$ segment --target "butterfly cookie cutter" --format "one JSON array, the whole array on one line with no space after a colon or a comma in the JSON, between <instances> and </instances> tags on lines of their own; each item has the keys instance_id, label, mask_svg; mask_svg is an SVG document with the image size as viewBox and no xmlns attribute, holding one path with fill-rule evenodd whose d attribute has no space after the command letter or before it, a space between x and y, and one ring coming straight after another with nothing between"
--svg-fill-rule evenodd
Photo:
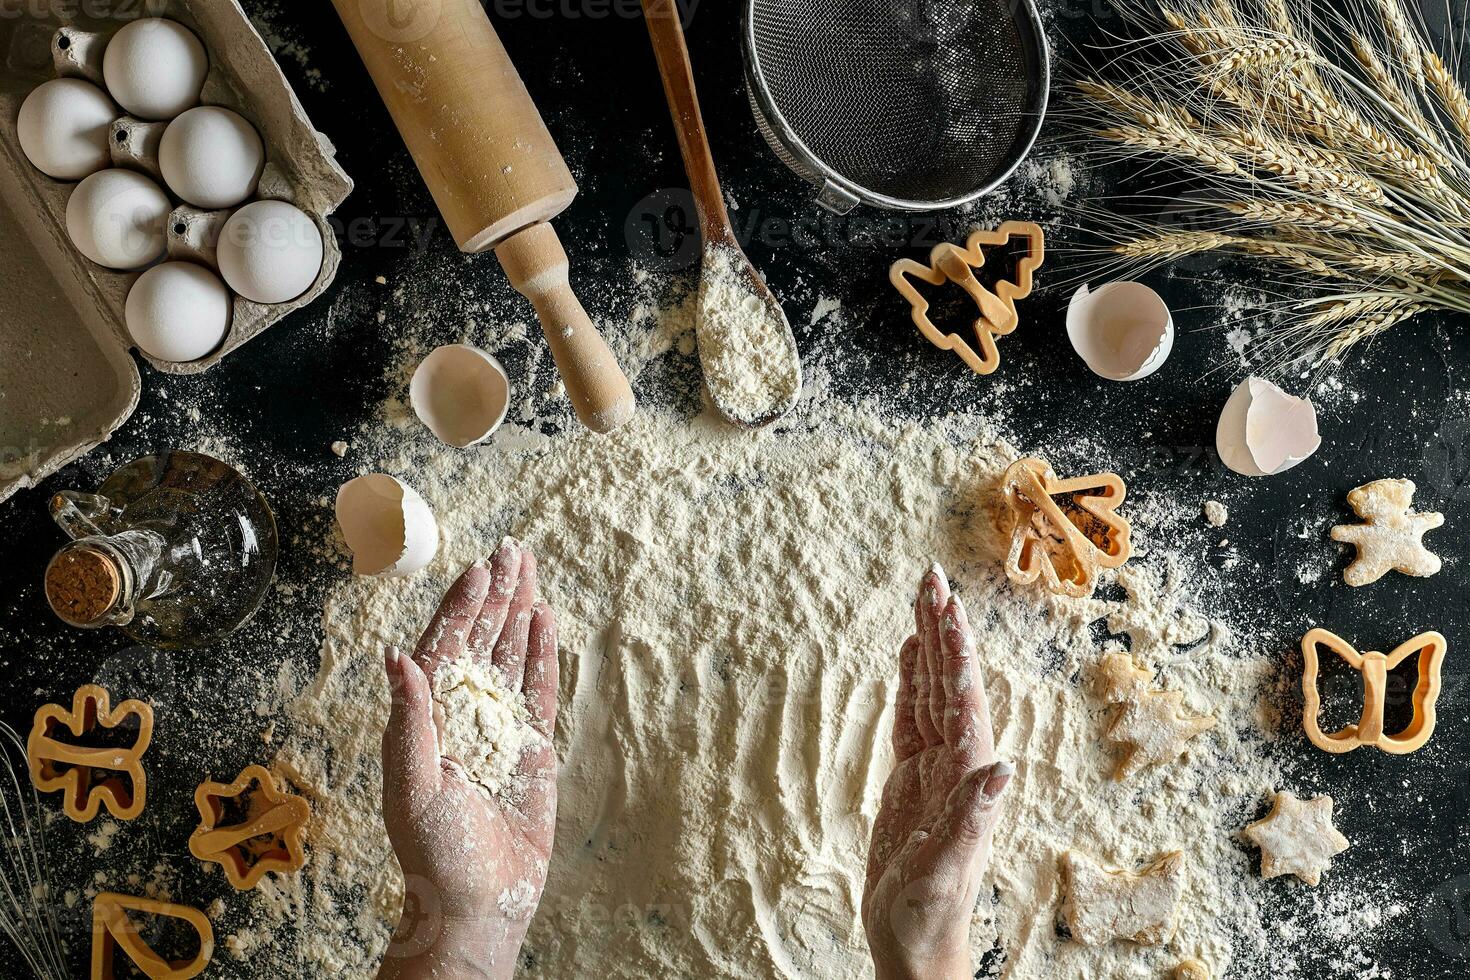
<instances>
[{"instance_id":1,"label":"butterfly cookie cutter","mask_svg":"<svg viewBox=\"0 0 1470 980\"><path fill-rule=\"evenodd\" d=\"M194 799L202 820L188 842L190 851L198 860L220 864L231 885L240 892L253 888L270 872L290 873L305 865L304 832L311 815L310 805L303 798L278 790L270 772L257 764L243 770L234 782L227 784L208 781L198 787ZM227 801L234 801L244 809L244 819L239 823L224 825Z\"/></svg>"},{"instance_id":2,"label":"butterfly cookie cutter","mask_svg":"<svg viewBox=\"0 0 1470 980\"><path fill-rule=\"evenodd\" d=\"M1314 628L1301 640L1304 659L1304 729L1311 742L1322 750L1336 754L1346 753L1366 745L1394 754L1408 754L1421 748L1431 736L1436 725L1436 703L1441 690L1441 670L1447 647L1447 640L1438 632L1425 632L1405 642L1386 655L1377 651L1361 653L1346 641L1326 629ZM1320 667L1319 647L1335 653L1363 675L1364 708L1359 721L1331 734L1322 733L1319 721L1321 698L1318 686ZM1412 696L1413 716L1408 726L1396 736L1384 732L1385 700L1389 673L1409 658L1418 655L1418 680Z\"/></svg>"},{"instance_id":3,"label":"butterfly cookie cutter","mask_svg":"<svg viewBox=\"0 0 1470 980\"><path fill-rule=\"evenodd\" d=\"M81 824L94 820L103 804L120 821L134 821L142 812L146 802L146 775L141 760L151 741L155 719L150 705L132 699L112 708L108 691L97 685L88 685L76 690L71 708L49 703L37 711L27 744L27 755L32 781L40 793L64 792L63 808L68 817ZM129 718L136 719L137 733L132 746L118 747L107 745L88 746L60 740L57 736L63 728L75 739L83 739L103 731L117 731Z\"/></svg>"},{"instance_id":4,"label":"butterfly cookie cutter","mask_svg":"<svg viewBox=\"0 0 1470 980\"><path fill-rule=\"evenodd\" d=\"M213 957L214 935L211 923L203 913L190 907L111 893L97 894L93 907L91 978L95 980L114 980L117 955L120 950L141 973L152 980L188 980L202 973ZM130 913L161 919L179 920L194 930L199 940L199 951L189 960L167 960L150 946L143 936L145 929Z\"/></svg>"},{"instance_id":5,"label":"butterfly cookie cutter","mask_svg":"<svg viewBox=\"0 0 1470 980\"><path fill-rule=\"evenodd\" d=\"M900 259L890 268L890 280L911 307L914 324L931 343L943 350L953 351L975 372L986 376L998 369L1000 358L995 338L1013 333L1020 321L1015 302L1031 295L1035 273L1045 259L1045 237L1042 228L1033 222L1006 221L993 231L977 230L970 235L964 248L945 242L932 249L928 266L912 259ZM915 279L935 287L953 281L976 303L980 316L973 322L979 353L957 334L942 332L929 316L930 302L918 290ZM974 272L986 266L986 249L1006 244L1015 237L1027 241L1027 252L1016 261L1015 281L1000 280L993 291L980 282Z\"/></svg>"},{"instance_id":6,"label":"butterfly cookie cutter","mask_svg":"<svg viewBox=\"0 0 1470 980\"><path fill-rule=\"evenodd\" d=\"M1015 519L1006 566L1007 575L1018 584L1028 585L1040 579L1049 591L1078 598L1090 596L1099 568L1120 568L1131 555L1131 524L1116 511L1126 498L1126 484L1117 474L1105 473L1061 480L1046 461L1030 457L1014 463L1003 476L1002 493Z\"/></svg>"}]
</instances>

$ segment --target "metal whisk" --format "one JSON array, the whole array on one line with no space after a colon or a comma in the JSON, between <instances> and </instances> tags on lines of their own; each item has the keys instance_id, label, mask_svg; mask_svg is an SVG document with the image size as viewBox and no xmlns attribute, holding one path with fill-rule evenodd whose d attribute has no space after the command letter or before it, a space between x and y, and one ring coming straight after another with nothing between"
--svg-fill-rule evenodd
<instances>
[{"instance_id":1,"label":"metal whisk","mask_svg":"<svg viewBox=\"0 0 1470 980\"><path fill-rule=\"evenodd\" d=\"M0 753L5 763L0 768L0 897L0 931L9 938L38 980L65 980L68 972L51 882L44 816L39 797L26 775L26 747L20 735L8 725L0 721ZM23 760L17 770L16 759Z\"/></svg>"}]
</instances>

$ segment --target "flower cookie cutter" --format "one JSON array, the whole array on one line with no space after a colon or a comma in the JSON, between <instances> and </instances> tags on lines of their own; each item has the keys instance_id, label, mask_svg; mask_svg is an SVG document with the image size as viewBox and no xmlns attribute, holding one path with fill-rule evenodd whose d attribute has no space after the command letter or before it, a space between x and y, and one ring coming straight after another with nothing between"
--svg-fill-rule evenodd
<instances>
[{"instance_id":1,"label":"flower cookie cutter","mask_svg":"<svg viewBox=\"0 0 1470 980\"><path fill-rule=\"evenodd\" d=\"M1014 463L1004 474L1001 493L1015 518L1005 571L1012 580L1025 586L1040 579L1050 592L1081 598L1091 595L1099 568L1120 568L1131 555L1131 524L1116 511L1126 498L1126 485L1118 475L1106 472L1061 481L1046 460L1029 458Z\"/></svg>"},{"instance_id":2,"label":"flower cookie cutter","mask_svg":"<svg viewBox=\"0 0 1470 980\"><path fill-rule=\"evenodd\" d=\"M32 782L41 793L64 792L63 811L74 821L85 824L96 817L103 803L117 820L134 821L143 811L147 796L146 775L141 760L151 741L154 722L152 707L142 702L130 699L112 708L109 693L99 685L85 685L75 692L71 709L50 703L37 710L26 748ZM132 746L82 745L60 740L57 736L63 727L77 740L105 731L117 732L129 718L136 719L137 733Z\"/></svg>"},{"instance_id":3,"label":"flower cookie cutter","mask_svg":"<svg viewBox=\"0 0 1470 980\"><path fill-rule=\"evenodd\" d=\"M141 973L152 980L188 980L201 974L212 959L214 948L214 935L211 923L203 913L190 907L111 893L100 893L93 902L91 980L114 980L117 954L120 950ZM166 960L143 939L144 928L129 913L160 919L178 920L192 928L199 938L199 951L189 960Z\"/></svg>"},{"instance_id":4,"label":"flower cookie cutter","mask_svg":"<svg viewBox=\"0 0 1470 980\"><path fill-rule=\"evenodd\" d=\"M278 790L270 772L257 764L243 770L234 782L227 784L208 781L197 788L194 801L202 819L189 841L190 852L201 861L220 864L231 885L240 892L254 888L268 872L289 873L305 866L304 831L312 811L304 798ZM222 825L230 805L244 812L240 822Z\"/></svg>"},{"instance_id":5,"label":"flower cookie cutter","mask_svg":"<svg viewBox=\"0 0 1470 980\"><path fill-rule=\"evenodd\" d=\"M945 242L932 249L928 266L910 258L896 261L890 269L891 282L912 308L913 321L927 339L942 350L954 351L974 372L985 376L995 371L1001 362L995 338L1011 334L1020 323L1015 301L1028 297L1032 291L1035 271L1045 262L1045 237L1042 228L1033 222L1006 221L993 231L977 230L970 235L964 248ZM917 289L915 278L935 287L951 281L975 301L980 314L973 324L980 353L957 334L942 332L929 316L930 302ZM986 266L988 249L1006 244L1016 237L1027 242L1027 253L1016 260L1015 281L1000 280L993 291L980 282L974 272Z\"/></svg>"},{"instance_id":6,"label":"flower cookie cutter","mask_svg":"<svg viewBox=\"0 0 1470 980\"><path fill-rule=\"evenodd\" d=\"M1369 744L1391 754L1408 754L1421 748L1433 733L1436 723L1436 703L1441 690L1441 668L1447 649L1447 639L1437 632L1425 632L1405 642L1386 655L1377 651L1361 653L1345 640L1323 628L1313 628L1301 641L1304 663L1303 692L1305 701L1303 720L1305 732L1312 743L1324 751L1339 755ZM1319 647L1335 653L1363 675L1364 704L1360 720L1332 734L1322 733L1319 721L1321 698L1318 686L1320 667ZM1412 696L1413 717L1408 726L1397 735L1389 735L1383 730L1388 673L1416 654L1418 658L1418 680Z\"/></svg>"}]
</instances>

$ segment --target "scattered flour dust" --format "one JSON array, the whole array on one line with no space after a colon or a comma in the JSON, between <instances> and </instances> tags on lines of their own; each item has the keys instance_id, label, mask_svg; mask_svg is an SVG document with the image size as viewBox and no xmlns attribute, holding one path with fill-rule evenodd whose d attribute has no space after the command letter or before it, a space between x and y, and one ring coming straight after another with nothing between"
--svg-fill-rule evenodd
<instances>
[{"instance_id":1,"label":"scattered flour dust","mask_svg":"<svg viewBox=\"0 0 1470 980\"><path fill-rule=\"evenodd\" d=\"M412 645L449 581L509 533L537 551L544 595L561 619L562 690L556 743L562 767L557 843L545 896L526 943L523 976L570 977L595 961L602 976L867 977L871 970L858 912L869 833L891 761L889 738L898 649L911 628L912 593L931 560L945 564L974 621L1002 757L1017 767L982 904L972 928L977 963L998 944L1006 977L1155 978L1192 956L1223 974L1235 950L1270 947L1260 883L1233 837L1280 781L1256 719L1276 664L1242 649L1229 629L1189 610L1192 576L1159 548L1090 600L1057 599L1012 586L1005 577L1000 474L1017 455L978 417L957 415L922 424L887 421L878 410L813 397L789 423L755 433L650 407L609 437L573 429L555 437L507 424L491 445L466 454L434 446L396 402L386 423L353 441L367 468L408 475L441 519L443 552L427 572L410 580L345 579L325 603L321 673L288 708L293 731L278 763L314 800L313 860L302 875L263 884L254 925L223 942L264 971L285 932L298 948L289 965L356 979L375 975L404 887L381 826L379 740L387 708L382 649ZM1140 867L1175 849L1185 853L1176 937L1155 950L1119 943L1093 949L1058 938L1062 855L1075 847L1111 867ZM1099 623L1107 623L1169 688L1222 721L1176 762L1115 783L1113 750L1103 737L1110 714L1088 679L1103 651Z\"/></svg>"},{"instance_id":2,"label":"scattered flour dust","mask_svg":"<svg viewBox=\"0 0 1470 980\"><path fill-rule=\"evenodd\" d=\"M435 671L433 693L441 756L459 764L470 781L487 797L493 797L506 788L522 754L535 740L535 731L523 698L516 696L506 685L498 670L480 660L465 658L443 665Z\"/></svg>"},{"instance_id":3,"label":"scattered flour dust","mask_svg":"<svg viewBox=\"0 0 1470 980\"><path fill-rule=\"evenodd\" d=\"M762 297L750 291L735 252L725 245L706 245L699 297L698 341L707 387L723 408L740 420L757 421L778 416L797 400L802 386L800 362L785 324L772 317Z\"/></svg>"}]
</instances>

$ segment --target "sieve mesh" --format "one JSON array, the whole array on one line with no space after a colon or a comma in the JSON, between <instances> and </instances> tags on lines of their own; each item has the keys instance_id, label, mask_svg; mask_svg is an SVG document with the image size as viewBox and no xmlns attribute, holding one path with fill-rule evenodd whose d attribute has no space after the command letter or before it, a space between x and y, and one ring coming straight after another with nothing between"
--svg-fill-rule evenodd
<instances>
[{"instance_id":1,"label":"sieve mesh","mask_svg":"<svg viewBox=\"0 0 1470 980\"><path fill-rule=\"evenodd\" d=\"M833 180L858 198L887 207L922 208L949 205L978 196L1008 175L1033 144L1046 105L1049 77L1044 36L1032 0L748 0L745 42L751 99L763 131L783 160L810 180Z\"/></svg>"}]
</instances>

